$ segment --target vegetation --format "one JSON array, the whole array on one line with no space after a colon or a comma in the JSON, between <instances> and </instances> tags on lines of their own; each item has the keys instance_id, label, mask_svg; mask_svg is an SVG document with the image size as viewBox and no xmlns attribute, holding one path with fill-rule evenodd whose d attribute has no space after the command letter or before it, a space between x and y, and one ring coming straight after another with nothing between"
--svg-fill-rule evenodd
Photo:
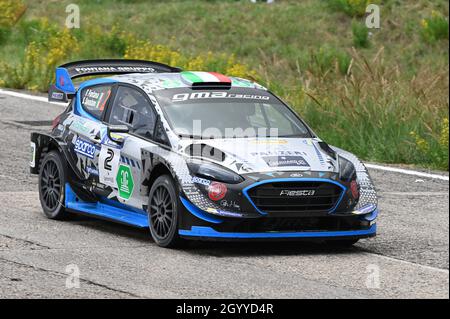
<instances>
[{"instance_id":1,"label":"vegetation","mask_svg":"<svg viewBox=\"0 0 450 319\"><path fill-rule=\"evenodd\" d=\"M287 101L326 142L353 151L366 160L393 163L403 163L448 170L449 67L448 2L444 0L426 1L405 1L395 0L373 1L381 6L381 29L367 29L365 25L365 9L369 1L359 0L279 0L270 5L262 3L252 4L248 1L183 1L79 0L82 28L69 30L64 27L67 14L64 8L73 1L26 1L0 0L0 86L41 91L45 91L52 80L55 66L75 59L120 57L147 59L167 63L191 70L210 70L257 80Z\"/></svg>"}]
</instances>

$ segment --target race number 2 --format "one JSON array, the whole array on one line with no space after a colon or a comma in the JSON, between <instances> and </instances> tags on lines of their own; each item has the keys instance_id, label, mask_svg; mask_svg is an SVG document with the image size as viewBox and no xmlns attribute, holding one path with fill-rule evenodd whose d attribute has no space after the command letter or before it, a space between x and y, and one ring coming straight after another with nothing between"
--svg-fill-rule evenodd
<instances>
[{"instance_id":1,"label":"race number 2","mask_svg":"<svg viewBox=\"0 0 450 319\"><path fill-rule=\"evenodd\" d=\"M119 167L120 154L120 150L102 145L99 157L99 179L100 183L110 186L117 189L117 183L116 178Z\"/></svg>"},{"instance_id":2,"label":"race number 2","mask_svg":"<svg viewBox=\"0 0 450 319\"><path fill-rule=\"evenodd\" d=\"M105 158L104 165L105 170L111 171L112 169L111 163L114 158L114 151L111 149L107 149L107 157Z\"/></svg>"}]
</instances>

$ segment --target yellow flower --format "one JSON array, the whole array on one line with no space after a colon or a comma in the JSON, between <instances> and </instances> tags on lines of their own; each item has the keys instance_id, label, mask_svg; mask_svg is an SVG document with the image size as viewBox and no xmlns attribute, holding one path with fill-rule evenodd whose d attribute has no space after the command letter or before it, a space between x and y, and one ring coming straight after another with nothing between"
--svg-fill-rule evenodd
<instances>
[{"instance_id":1,"label":"yellow flower","mask_svg":"<svg viewBox=\"0 0 450 319\"><path fill-rule=\"evenodd\" d=\"M410 135L415 139L415 143L417 147L421 152L426 153L429 151L430 147L427 141L419 136L416 132L412 131L411 130Z\"/></svg>"},{"instance_id":2,"label":"yellow flower","mask_svg":"<svg viewBox=\"0 0 450 319\"><path fill-rule=\"evenodd\" d=\"M441 130L440 135L439 144L443 146L448 148L449 144L449 118L444 118L442 122Z\"/></svg>"},{"instance_id":3,"label":"yellow flower","mask_svg":"<svg viewBox=\"0 0 450 319\"><path fill-rule=\"evenodd\" d=\"M425 29L428 28L428 21L426 19L422 19L421 22L422 29L423 28Z\"/></svg>"},{"instance_id":4,"label":"yellow flower","mask_svg":"<svg viewBox=\"0 0 450 319\"><path fill-rule=\"evenodd\" d=\"M11 26L15 24L25 12L27 8L22 1L14 0L0 0L0 26Z\"/></svg>"}]
</instances>

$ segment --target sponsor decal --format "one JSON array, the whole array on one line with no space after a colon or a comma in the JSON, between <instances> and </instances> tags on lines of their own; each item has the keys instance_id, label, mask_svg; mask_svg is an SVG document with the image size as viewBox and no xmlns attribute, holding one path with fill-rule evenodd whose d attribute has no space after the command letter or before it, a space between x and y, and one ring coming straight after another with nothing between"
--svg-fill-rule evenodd
<instances>
[{"instance_id":1,"label":"sponsor decal","mask_svg":"<svg viewBox=\"0 0 450 319\"><path fill-rule=\"evenodd\" d=\"M133 192L134 186L134 182L132 173L130 167L127 165L120 164L117 174L116 180L118 188L119 197L123 199L128 200L131 196Z\"/></svg>"},{"instance_id":2,"label":"sponsor decal","mask_svg":"<svg viewBox=\"0 0 450 319\"><path fill-rule=\"evenodd\" d=\"M95 154L96 148L97 147L93 144L82 139L78 137L77 138L74 148L74 151L80 154L90 158L93 159Z\"/></svg>"},{"instance_id":3,"label":"sponsor decal","mask_svg":"<svg viewBox=\"0 0 450 319\"><path fill-rule=\"evenodd\" d=\"M203 178L200 178L196 176L192 177L192 182L198 184L204 185L205 186L209 186L211 183L211 181Z\"/></svg>"},{"instance_id":4,"label":"sponsor decal","mask_svg":"<svg viewBox=\"0 0 450 319\"><path fill-rule=\"evenodd\" d=\"M76 72L80 73L81 74L87 73L108 72L127 72L131 73L135 72L142 73L154 73L156 69L149 67L140 67L124 66L112 67L114 66L110 66L108 67L81 67L75 68Z\"/></svg>"},{"instance_id":5,"label":"sponsor decal","mask_svg":"<svg viewBox=\"0 0 450 319\"><path fill-rule=\"evenodd\" d=\"M34 168L35 166L36 149L36 144L33 142L31 142L31 156L30 167Z\"/></svg>"},{"instance_id":6,"label":"sponsor decal","mask_svg":"<svg viewBox=\"0 0 450 319\"><path fill-rule=\"evenodd\" d=\"M238 213L230 212L222 210L220 210L213 208L207 208L206 211L210 213L222 216L235 217L242 217L242 214Z\"/></svg>"},{"instance_id":7,"label":"sponsor decal","mask_svg":"<svg viewBox=\"0 0 450 319\"><path fill-rule=\"evenodd\" d=\"M236 209L236 210L240 210L240 206L238 205L236 201L230 201L223 199L225 200L220 201L220 204L222 207Z\"/></svg>"},{"instance_id":8,"label":"sponsor decal","mask_svg":"<svg viewBox=\"0 0 450 319\"><path fill-rule=\"evenodd\" d=\"M87 123L83 121L77 120L70 125L70 129L80 133L89 134L92 129L85 125L87 124Z\"/></svg>"},{"instance_id":9,"label":"sponsor decal","mask_svg":"<svg viewBox=\"0 0 450 319\"><path fill-rule=\"evenodd\" d=\"M51 97L53 99L59 100L63 100L64 98L64 94L59 92L52 92Z\"/></svg>"},{"instance_id":10,"label":"sponsor decal","mask_svg":"<svg viewBox=\"0 0 450 319\"><path fill-rule=\"evenodd\" d=\"M188 100L209 99L242 99L263 100L267 101L271 97L262 95L244 94L239 93L217 92L207 92L181 93L173 95L172 100L174 102L180 102Z\"/></svg>"},{"instance_id":11,"label":"sponsor decal","mask_svg":"<svg viewBox=\"0 0 450 319\"><path fill-rule=\"evenodd\" d=\"M314 190L283 190L280 192L280 196L297 197L312 196L314 195L316 191Z\"/></svg>"},{"instance_id":12,"label":"sponsor decal","mask_svg":"<svg viewBox=\"0 0 450 319\"><path fill-rule=\"evenodd\" d=\"M86 89L85 93L84 94L82 104L84 104L82 105L91 109L96 109L103 110L107 100L108 100L111 91L109 90L105 92L98 92L97 90L93 89Z\"/></svg>"},{"instance_id":13,"label":"sponsor decal","mask_svg":"<svg viewBox=\"0 0 450 319\"><path fill-rule=\"evenodd\" d=\"M268 166L273 167L309 167L309 165L306 161L302 156L266 156L261 158L266 162Z\"/></svg>"},{"instance_id":14,"label":"sponsor decal","mask_svg":"<svg viewBox=\"0 0 450 319\"><path fill-rule=\"evenodd\" d=\"M268 151L255 152L251 152L250 155L255 156L289 156L298 155L302 156L303 155L307 155L307 153L305 152L299 151L279 150L274 151L266 150Z\"/></svg>"},{"instance_id":15,"label":"sponsor decal","mask_svg":"<svg viewBox=\"0 0 450 319\"><path fill-rule=\"evenodd\" d=\"M210 199L214 201L218 201L224 198L227 192L227 188L225 184L218 182L213 182L209 185L208 190L208 195Z\"/></svg>"},{"instance_id":16,"label":"sponsor decal","mask_svg":"<svg viewBox=\"0 0 450 319\"><path fill-rule=\"evenodd\" d=\"M293 173L289 175L291 176L290 177L296 178L303 177L303 174L301 173Z\"/></svg>"},{"instance_id":17,"label":"sponsor decal","mask_svg":"<svg viewBox=\"0 0 450 319\"><path fill-rule=\"evenodd\" d=\"M288 142L287 140L277 139L271 140L273 139L257 139L252 141L249 143L256 144L263 144L261 145L269 144L278 145L287 144Z\"/></svg>"},{"instance_id":18,"label":"sponsor decal","mask_svg":"<svg viewBox=\"0 0 450 319\"><path fill-rule=\"evenodd\" d=\"M90 175L98 176L99 174L99 173L98 169L94 167L89 166L86 168L86 172Z\"/></svg>"}]
</instances>

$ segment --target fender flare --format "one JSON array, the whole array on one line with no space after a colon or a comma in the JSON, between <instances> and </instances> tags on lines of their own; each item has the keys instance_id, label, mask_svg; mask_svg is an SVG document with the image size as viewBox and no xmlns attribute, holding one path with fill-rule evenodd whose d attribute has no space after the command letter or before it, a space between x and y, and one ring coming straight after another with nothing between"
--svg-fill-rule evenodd
<instances>
[{"instance_id":1,"label":"fender flare","mask_svg":"<svg viewBox=\"0 0 450 319\"><path fill-rule=\"evenodd\" d=\"M35 152L34 157L35 166L30 168L30 174L39 174L40 164L42 158L48 151L52 149L56 149L65 156L64 157L72 171L76 176L78 178L82 180L84 178L79 175L78 171L76 170L76 166L69 154L68 148L66 143L50 135L42 133L33 132L30 139L32 144L34 143Z\"/></svg>"}]
</instances>

